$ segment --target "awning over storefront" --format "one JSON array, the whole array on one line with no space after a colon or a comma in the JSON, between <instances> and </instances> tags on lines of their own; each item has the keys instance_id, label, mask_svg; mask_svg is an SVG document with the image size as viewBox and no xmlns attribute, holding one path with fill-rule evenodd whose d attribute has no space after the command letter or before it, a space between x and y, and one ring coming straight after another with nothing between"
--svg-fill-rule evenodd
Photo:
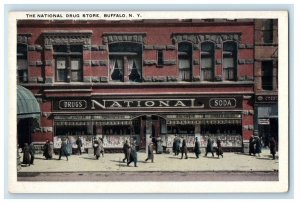
<instances>
[{"instance_id":1,"label":"awning over storefront","mask_svg":"<svg viewBox=\"0 0 300 203\"><path fill-rule=\"evenodd\" d=\"M34 118L39 119L40 117L40 108L39 104L34 96L31 91L23 87L18 85L17 88L17 117L18 119L27 118Z\"/></svg>"}]
</instances>

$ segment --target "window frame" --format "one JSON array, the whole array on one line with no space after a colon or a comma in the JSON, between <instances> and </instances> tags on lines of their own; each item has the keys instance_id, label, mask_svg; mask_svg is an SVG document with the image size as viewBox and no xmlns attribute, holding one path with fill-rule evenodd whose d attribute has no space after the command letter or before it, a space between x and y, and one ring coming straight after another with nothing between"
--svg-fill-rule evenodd
<instances>
[{"instance_id":1,"label":"window frame","mask_svg":"<svg viewBox=\"0 0 300 203\"><path fill-rule=\"evenodd\" d=\"M201 81L207 81L211 82L215 80L215 43L211 41L205 41L200 44L200 74ZM206 58L209 58L211 61L211 67L207 68L208 67L202 67L202 61L204 57L202 56L210 56ZM205 79L204 76L204 71L207 72L205 71L210 70L211 74L211 79ZM203 50L203 44L207 44L212 46L212 51L211 49L208 53L206 50Z\"/></svg>"},{"instance_id":2,"label":"window frame","mask_svg":"<svg viewBox=\"0 0 300 203\"><path fill-rule=\"evenodd\" d=\"M222 56L222 75L223 81L237 81L238 77L238 61L237 63L238 57L238 43L235 41L225 41L224 43L223 41ZM229 55L232 55L231 59L232 58L233 63L233 67L228 68L225 68L224 58L228 58L230 57L224 57ZM225 69L226 71L230 70L231 68L233 71L233 77L231 78L227 78L226 76ZM225 45L228 44L232 44L234 48L232 51L228 50L225 50Z\"/></svg>"}]
</instances>

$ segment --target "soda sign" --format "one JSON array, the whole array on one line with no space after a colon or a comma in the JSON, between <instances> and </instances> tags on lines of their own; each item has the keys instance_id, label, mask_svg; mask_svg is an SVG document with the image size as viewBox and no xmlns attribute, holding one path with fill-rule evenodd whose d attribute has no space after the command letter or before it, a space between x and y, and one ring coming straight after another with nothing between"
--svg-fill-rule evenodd
<instances>
[{"instance_id":1,"label":"soda sign","mask_svg":"<svg viewBox=\"0 0 300 203\"><path fill-rule=\"evenodd\" d=\"M209 106L212 108L235 108L236 106L236 99L234 98L213 98L209 100Z\"/></svg>"}]
</instances>

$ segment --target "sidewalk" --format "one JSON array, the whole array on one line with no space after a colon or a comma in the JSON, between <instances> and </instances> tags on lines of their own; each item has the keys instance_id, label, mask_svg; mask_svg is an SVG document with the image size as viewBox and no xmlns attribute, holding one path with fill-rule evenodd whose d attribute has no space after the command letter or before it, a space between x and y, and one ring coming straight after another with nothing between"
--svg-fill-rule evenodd
<instances>
[{"instance_id":1,"label":"sidewalk","mask_svg":"<svg viewBox=\"0 0 300 203\"><path fill-rule=\"evenodd\" d=\"M279 165L277 156L275 160L272 160L270 153L268 149L263 149L259 157L250 156L246 154L229 152L224 154L224 158L218 159L216 154L214 158L210 153L206 158L202 152L200 159L196 159L193 153L188 154L189 159L180 159L182 155L176 156L172 154L154 154L154 164L149 160L145 162L147 156L146 153L138 152L138 167L134 167L133 162L128 168L127 164L122 162L124 155L120 153L112 154L106 154L98 160L91 154L71 155L68 162L64 156L62 160L58 160L58 155L54 155L53 160L47 160L40 154L35 156L34 165L23 167L23 165L19 172L83 172L94 171L92 172L101 171L271 171L278 170Z\"/></svg>"}]
</instances>

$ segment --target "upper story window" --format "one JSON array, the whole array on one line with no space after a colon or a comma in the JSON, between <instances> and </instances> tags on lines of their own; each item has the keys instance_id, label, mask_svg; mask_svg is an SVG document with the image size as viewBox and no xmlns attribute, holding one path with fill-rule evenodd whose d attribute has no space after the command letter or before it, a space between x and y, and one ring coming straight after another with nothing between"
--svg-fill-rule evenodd
<instances>
[{"instance_id":1,"label":"upper story window","mask_svg":"<svg viewBox=\"0 0 300 203\"><path fill-rule=\"evenodd\" d=\"M83 49L82 45L54 45L53 47L55 63L56 71L56 81L59 82L79 82L83 81L83 74L82 53Z\"/></svg>"},{"instance_id":2,"label":"upper story window","mask_svg":"<svg viewBox=\"0 0 300 203\"><path fill-rule=\"evenodd\" d=\"M163 66L164 65L163 60L163 50L158 50L157 53L157 65L159 66Z\"/></svg>"},{"instance_id":3,"label":"upper story window","mask_svg":"<svg viewBox=\"0 0 300 203\"><path fill-rule=\"evenodd\" d=\"M109 45L109 71L110 79L111 81L128 82L128 81L133 82L141 82L142 80L142 44L121 42L122 43L113 43Z\"/></svg>"},{"instance_id":4,"label":"upper story window","mask_svg":"<svg viewBox=\"0 0 300 203\"><path fill-rule=\"evenodd\" d=\"M234 42L225 42L223 45L223 79L226 80L232 81L236 80L237 76L237 44Z\"/></svg>"},{"instance_id":5,"label":"upper story window","mask_svg":"<svg viewBox=\"0 0 300 203\"><path fill-rule=\"evenodd\" d=\"M213 81L214 77L214 43L210 42L203 42L201 45L201 80L206 81Z\"/></svg>"},{"instance_id":6,"label":"upper story window","mask_svg":"<svg viewBox=\"0 0 300 203\"><path fill-rule=\"evenodd\" d=\"M262 75L261 73L262 77L262 89L265 90L272 90L273 88L273 61L263 61L262 64L262 69L261 67Z\"/></svg>"},{"instance_id":7,"label":"upper story window","mask_svg":"<svg viewBox=\"0 0 300 203\"><path fill-rule=\"evenodd\" d=\"M267 19L269 20L264 20L263 27L263 42L266 43L273 43L273 20L271 19Z\"/></svg>"},{"instance_id":8,"label":"upper story window","mask_svg":"<svg viewBox=\"0 0 300 203\"><path fill-rule=\"evenodd\" d=\"M179 71L179 80L184 81L191 81L192 77L192 43L182 42L178 44L178 53Z\"/></svg>"},{"instance_id":9,"label":"upper story window","mask_svg":"<svg viewBox=\"0 0 300 203\"><path fill-rule=\"evenodd\" d=\"M19 82L23 83L28 82L28 68L27 51L27 45L23 44L18 44L17 47L17 70L18 82Z\"/></svg>"}]
</instances>

